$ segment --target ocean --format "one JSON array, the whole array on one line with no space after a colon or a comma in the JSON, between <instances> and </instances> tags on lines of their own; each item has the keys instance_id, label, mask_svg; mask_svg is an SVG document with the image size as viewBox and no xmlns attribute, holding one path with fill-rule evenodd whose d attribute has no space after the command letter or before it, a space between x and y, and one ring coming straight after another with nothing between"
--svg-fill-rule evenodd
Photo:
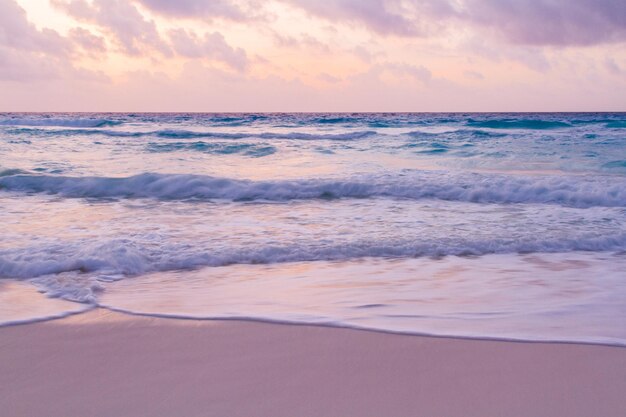
<instances>
[{"instance_id":1,"label":"ocean","mask_svg":"<svg viewBox=\"0 0 626 417\"><path fill-rule=\"evenodd\" d=\"M626 345L626 113L328 114L0 114L0 326L49 319L100 307L135 314L196 319L238 319L360 328L389 332L466 337Z\"/></svg>"}]
</instances>

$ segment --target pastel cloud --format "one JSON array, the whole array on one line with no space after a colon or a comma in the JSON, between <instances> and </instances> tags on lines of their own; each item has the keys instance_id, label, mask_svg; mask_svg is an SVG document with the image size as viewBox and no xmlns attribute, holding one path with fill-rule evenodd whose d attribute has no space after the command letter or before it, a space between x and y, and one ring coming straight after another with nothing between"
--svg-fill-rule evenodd
<instances>
[{"instance_id":1,"label":"pastel cloud","mask_svg":"<svg viewBox=\"0 0 626 417\"><path fill-rule=\"evenodd\" d=\"M566 1L544 0L521 0L511 1L489 0L465 0L465 11L462 17L469 22L494 31L513 43L536 45L589 45L607 42L618 42L626 40L626 6L623 0L574 0Z\"/></svg>"},{"instance_id":2,"label":"pastel cloud","mask_svg":"<svg viewBox=\"0 0 626 417\"><path fill-rule=\"evenodd\" d=\"M175 54L181 57L195 59L205 59L220 62L237 71L244 71L248 65L247 53L242 49L230 46L221 33L214 31L201 36L190 30L179 28L170 30L167 35L161 33L154 20L145 17L140 11L135 3L124 0L93 0L89 3L85 0L51 0L54 5L78 20L97 25L110 33L116 41L122 52L131 55L145 55L148 50L156 51L164 56L169 57ZM239 17L238 10L225 1L206 2L187 0L179 2L166 2L155 0L142 0L141 3L162 12L171 13L177 16L202 12L220 12L223 16ZM89 43L96 48L100 46L98 40L82 32L74 30L73 34L82 45Z\"/></svg>"},{"instance_id":3,"label":"pastel cloud","mask_svg":"<svg viewBox=\"0 0 626 417\"><path fill-rule=\"evenodd\" d=\"M427 68L421 65L417 66L406 64L399 64L390 63L383 66L382 65L381 70L385 71L389 71L398 75L407 76L413 79L423 83L427 83L431 81L432 77L432 72Z\"/></svg>"},{"instance_id":4,"label":"pastel cloud","mask_svg":"<svg viewBox=\"0 0 626 417\"><path fill-rule=\"evenodd\" d=\"M53 55L61 55L69 53L72 48L71 43L66 40L55 31L48 29L39 30L27 20L27 16L25 10L12 0L0 2L0 45L5 47L27 51L38 51Z\"/></svg>"},{"instance_id":5,"label":"pastel cloud","mask_svg":"<svg viewBox=\"0 0 626 417\"><path fill-rule=\"evenodd\" d=\"M617 42L626 40L626 8L622 0L517 0L513 1L491 0L428 0L414 1L392 0L282 0L313 15L333 21L359 24L375 33L402 36L435 36L446 26L457 25L494 32L509 42L532 45L589 45L606 42Z\"/></svg>"},{"instance_id":6,"label":"pastel cloud","mask_svg":"<svg viewBox=\"0 0 626 417\"><path fill-rule=\"evenodd\" d=\"M324 18L333 21L342 21L362 25L378 33L386 35L391 34L406 36L418 35L416 22L404 14L399 0L333 0L327 1L305 0L285 0L292 5L302 9L315 16Z\"/></svg>"},{"instance_id":7,"label":"pastel cloud","mask_svg":"<svg viewBox=\"0 0 626 417\"><path fill-rule=\"evenodd\" d=\"M95 35L88 30L80 27L74 27L69 32L69 36L74 43L89 53L105 53L107 49L105 41L103 37Z\"/></svg>"},{"instance_id":8,"label":"pastel cloud","mask_svg":"<svg viewBox=\"0 0 626 417\"><path fill-rule=\"evenodd\" d=\"M89 32L84 30L73 32L73 36L65 37L53 30L45 28L39 29L28 20L25 10L14 0L0 1L0 81L5 80L22 83L40 80L59 79L69 79L97 81L103 81L102 74L76 67L73 63L73 58L77 56L77 44L81 42L96 42Z\"/></svg>"},{"instance_id":9,"label":"pastel cloud","mask_svg":"<svg viewBox=\"0 0 626 417\"><path fill-rule=\"evenodd\" d=\"M179 55L189 58L208 58L223 62L234 69L241 71L245 70L248 65L248 59L245 51L240 48L234 48L227 44L222 34L218 32L208 33L202 38L193 33L187 31L183 29L177 29L171 31L169 36L174 50Z\"/></svg>"},{"instance_id":10,"label":"pastel cloud","mask_svg":"<svg viewBox=\"0 0 626 417\"><path fill-rule=\"evenodd\" d=\"M244 20L247 14L241 6L230 0L178 0L174 1L170 0L138 0L142 5L153 11L167 16L189 18L213 18L217 17L235 20Z\"/></svg>"},{"instance_id":11,"label":"pastel cloud","mask_svg":"<svg viewBox=\"0 0 626 417\"><path fill-rule=\"evenodd\" d=\"M63 10L71 16L81 21L92 23L104 28L112 34L123 51L132 55L138 55L145 49L155 49L166 55L170 52L168 47L159 35L155 23L144 18L135 5L125 0L94 0L91 4L84 0L52 0L52 4Z\"/></svg>"}]
</instances>

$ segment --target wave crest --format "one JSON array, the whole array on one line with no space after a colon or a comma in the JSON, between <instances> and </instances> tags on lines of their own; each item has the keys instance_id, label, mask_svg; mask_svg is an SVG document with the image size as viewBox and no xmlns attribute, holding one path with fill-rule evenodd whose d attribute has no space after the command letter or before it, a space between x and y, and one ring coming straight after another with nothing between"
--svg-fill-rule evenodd
<instances>
[{"instance_id":1,"label":"wave crest","mask_svg":"<svg viewBox=\"0 0 626 417\"><path fill-rule=\"evenodd\" d=\"M135 275L158 271L187 270L202 267L214 267L238 264L263 264L314 261L330 261L369 258L389 258L457 256L474 256L510 253L547 253L581 251L623 251L626 247L626 233L618 233L610 236L600 235L577 236L568 239L537 236L523 238L497 239L484 240L467 238L460 238L445 240L424 240L419 237L413 240L360 241L338 244L323 242L304 241L297 244L268 246L246 247L219 245L213 248L206 248L185 244L168 244L157 248L144 246L129 239L115 239L103 242L91 240L13 249L0 251L0 277L25 279L46 275L70 272Z\"/></svg>"},{"instance_id":2,"label":"wave crest","mask_svg":"<svg viewBox=\"0 0 626 417\"><path fill-rule=\"evenodd\" d=\"M200 139L205 138L228 139L245 139L250 138L265 139L318 140L347 141L361 139L379 134L374 131L355 131L340 133L322 133L288 132L284 133L274 132L230 132L208 131L194 131L188 130L166 129L151 131L134 131L98 129L64 129L56 130L29 128L19 128L8 133L17 134L31 134L51 136L76 136L99 135L113 137L151 137L167 139Z\"/></svg>"},{"instance_id":3,"label":"wave crest","mask_svg":"<svg viewBox=\"0 0 626 417\"><path fill-rule=\"evenodd\" d=\"M592 177L570 176L527 176L472 174L463 175L436 171L416 171L394 176L362 176L347 180L315 179L259 181L242 180L198 175L148 173L122 178L94 177L72 177L48 175L11 175L0 177L0 190L16 192L56 194L71 198L151 198L169 200L214 200L248 201L255 200L280 201L310 199L365 198L383 197L409 199L433 199L479 203L509 204L513 203L554 204L573 207L626 207L626 182L622 177L602 176Z\"/></svg>"}]
</instances>

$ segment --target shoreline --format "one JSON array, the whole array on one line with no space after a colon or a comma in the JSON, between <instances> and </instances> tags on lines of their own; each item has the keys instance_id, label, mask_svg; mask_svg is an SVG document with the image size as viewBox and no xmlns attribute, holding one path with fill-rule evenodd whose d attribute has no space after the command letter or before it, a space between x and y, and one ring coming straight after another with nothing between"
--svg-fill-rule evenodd
<instances>
[{"instance_id":1,"label":"shoreline","mask_svg":"<svg viewBox=\"0 0 626 417\"><path fill-rule=\"evenodd\" d=\"M80 316L96 311L111 313L129 317L187 322L226 322L276 325L280 326L311 327L358 331L384 335L418 337L460 340L530 344L571 345L596 346L615 348L626 348L626 342L566 340L561 339L540 339L490 336L480 335L448 334L441 334L415 331L414 332L336 323L312 322L303 322L264 318L246 317L198 317L170 314L133 312L95 304L85 305L89 306L83 310L65 312L49 316L0 323L0 329L21 326L66 320L75 316ZM81 305L83 303L68 301Z\"/></svg>"},{"instance_id":2,"label":"shoreline","mask_svg":"<svg viewBox=\"0 0 626 417\"><path fill-rule=\"evenodd\" d=\"M523 338L453 334L441 334L422 332L400 331L340 324L336 323L323 323L288 321L249 317L192 317L181 315L176 315L153 313L136 313L104 306L91 305L84 310L62 313L51 316L0 323L0 329L21 326L58 321L100 310L129 317L150 318L162 320L197 322L236 322L254 324L265 324L283 326L299 326L349 330L386 335L406 336L461 340L529 344L579 345L588 346L596 346L616 348L626 348L626 342L612 342L548 339L541 339Z\"/></svg>"},{"instance_id":3,"label":"shoreline","mask_svg":"<svg viewBox=\"0 0 626 417\"><path fill-rule=\"evenodd\" d=\"M0 408L5 416L164 416L381 416L525 416L621 416L626 408L626 350L622 347L589 344L479 340L441 336L422 336L316 325L255 322L244 320L187 320L130 315L98 308L61 319L0 327Z\"/></svg>"}]
</instances>

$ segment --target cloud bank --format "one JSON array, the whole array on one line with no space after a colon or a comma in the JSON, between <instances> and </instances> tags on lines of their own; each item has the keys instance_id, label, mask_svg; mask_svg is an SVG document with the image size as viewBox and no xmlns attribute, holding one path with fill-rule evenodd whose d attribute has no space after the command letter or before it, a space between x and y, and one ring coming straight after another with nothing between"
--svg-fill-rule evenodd
<instances>
[{"instance_id":1,"label":"cloud bank","mask_svg":"<svg viewBox=\"0 0 626 417\"><path fill-rule=\"evenodd\" d=\"M81 87L68 103L95 110L87 103L104 103L108 93L126 97L123 103L141 103L153 110L182 92L177 104L192 103L200 112L213 104L250 110L250 103L269 109L298 110L433 110L462 103L467 109L502 110L502 99L514 104L506 110L527 109L527 103L550 104L555 111L576 101L579 109L586 110L584 100L593 98L595 104L605 102L610 109L626 109L626 80L622 77L626 66L626 7L618 0L217 0L0 0L0 89L8 92L0 100L0 108L10 110L17 96L31 97L35 90L29 83L50 83L51 88L36 90L40 95L51 94L51 100ZM130 80L143 86L142 96L128 96ZM53 16L46 16L37 8L45 4Z\"/></svg>"},{"instance_id":2,"label":"cloud bank","mask_svg":"<svg viewBox=\"0 0 626 417\"><path fill-rule=\"evenodd\" d=\"M626 40L626 7L622 0L519 0L512 1L492 0L423 0L419 1L393 0L283 0L286 2L311 14L332 21L359 24L373 32L385 35L433 37L447 26L458 25L493 33L510 42L519 44L564 46L573 45L590 45L606 42L621 42Z\"/></svg>"}]
</instances>

